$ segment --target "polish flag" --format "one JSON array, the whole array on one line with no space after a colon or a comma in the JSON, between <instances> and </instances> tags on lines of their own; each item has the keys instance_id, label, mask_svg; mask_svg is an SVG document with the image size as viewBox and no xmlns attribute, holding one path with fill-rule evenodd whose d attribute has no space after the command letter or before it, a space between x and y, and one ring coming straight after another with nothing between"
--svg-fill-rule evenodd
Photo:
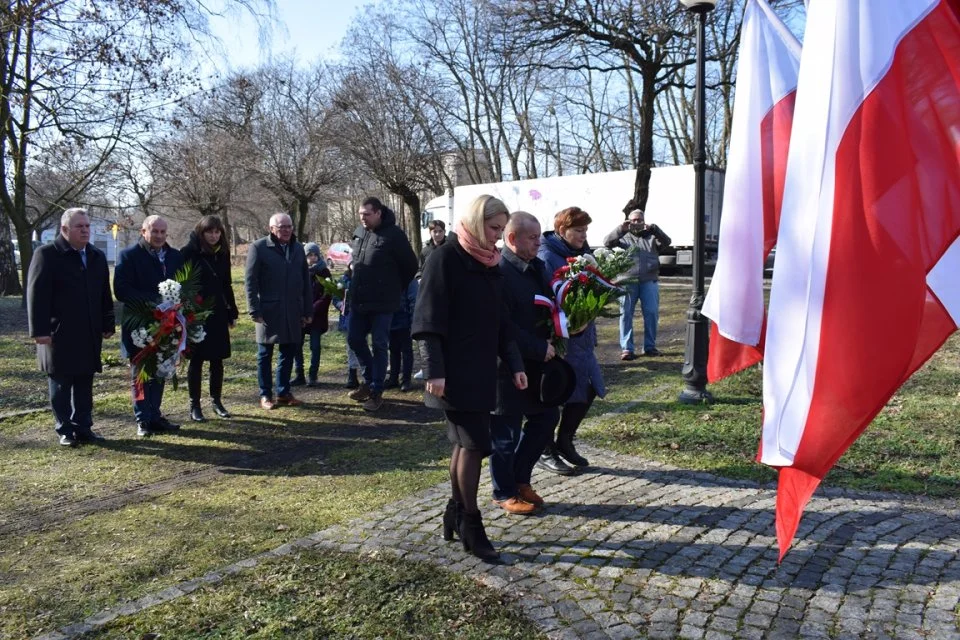
<instances>
[{"instance_id":1,"label":"polish flag","mask_svg":"<svg viewBox=\"0 0 960 640\"><path fill-rule=\"evenodd\" d=\"M703 314L712 319L707 374L711 383L758 363L762 358L765 311L763 292L763 265L776 240L799 68L801 45L764 0L748 0L743 19L735 103L720 228L718 261L703 308Z\"/></svg>"},{"instance_id":2,"label":"polish flag","mask_svg":"<svg viewBox=\"0 0 960 640\"><path fill-rule=\"evenodd\" d=\"M781 559L795 535L803 508L825 474L868 425L905 380L945 342L960 320L960 0L814 0L810 1L784 193L766 336L764 379L764 418L760 462L780 468L776 514Z\"/></svg>"}]
</instances>

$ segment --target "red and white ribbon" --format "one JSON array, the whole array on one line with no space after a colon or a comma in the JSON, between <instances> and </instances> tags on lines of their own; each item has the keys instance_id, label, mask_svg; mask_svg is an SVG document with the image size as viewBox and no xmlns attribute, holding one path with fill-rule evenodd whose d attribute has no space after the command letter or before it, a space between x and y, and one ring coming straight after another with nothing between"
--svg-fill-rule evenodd
<instances>
[{"instance_id":1,"label":"red and white ribbon","mask_svg":"<svg viewBox=\"0 0 960 640\"><path fill-rule=\"evenodd\" d=\"M539 295L534 295L534 305L543 306L549 308L554 329L556 335L565 338L569 338L568 323L567 318L560 305L545 296Z\"/></svg>"}]
</instances>

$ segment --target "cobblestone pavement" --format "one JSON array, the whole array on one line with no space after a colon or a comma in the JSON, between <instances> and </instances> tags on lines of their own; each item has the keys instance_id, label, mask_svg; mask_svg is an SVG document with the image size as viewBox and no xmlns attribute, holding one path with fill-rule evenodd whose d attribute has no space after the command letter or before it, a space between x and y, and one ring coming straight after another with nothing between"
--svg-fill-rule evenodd
<instances>
[{"instance_id":1,"label":"cobblestone pavement","mask_svg":"<svg viewBox=\"0 0 960 640\"><path fill-rule=\"evenodd\" d=\"M957 611L960 600L960 521L957 503L828 489L819 491L807 507L794 547L779 566L773 529L774 489L687 471L637 458L583 447L594 466L578 477L563 478L537 471L533 485L548 503L541 514L530 517L508 515L488 503L482 506L489 535L503 555L503 565L487 565L464 553L458 542L444 543L440 536L440 514L448 496L446 486L439 486L398 502L364 518L326 530L111 611L101 612L81 623L44 637L60 639L94 628L121 614L131 614L255 565L261 558L287 554L298 547L319 547L349 552L394 553L414 561L431 562L473 577L516 598L526 613L552 638L832 638L960 638ZM490 496L489 484L480 487L483 496Z\"/></svg>"}]
</instances>

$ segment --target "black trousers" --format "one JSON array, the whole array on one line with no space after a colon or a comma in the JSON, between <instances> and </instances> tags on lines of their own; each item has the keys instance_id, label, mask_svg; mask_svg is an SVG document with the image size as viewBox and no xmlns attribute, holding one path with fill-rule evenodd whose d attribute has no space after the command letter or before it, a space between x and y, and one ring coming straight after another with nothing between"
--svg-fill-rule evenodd
<instances>
[{"instance_id":1,"label":"black trousers","mask_svg":"<svg viewBox=\"0 0 960 640\"><path fill-rule=\"evenodd\" d=\"M188 388L189 396L191 401L199 402L201 395L202 376L204 359L190 359L188 367ZM210 381L209 386L211 398L218 401L221 399L224 375L224 365L222 359L209 360L210 366Z\"/></svg>"},{"instance_id":2,"label":"black trousers","mask_svg":"<svg viewBox=\"0 0 960 640\"><path fill-rule=\"evenodd\" d=\"M54 375L48 375L48 389L50 402L56 421L56 432L62 435L72 435L77 432L89 431L92 427L92 410L93 406L92 391L93 374L79 375Z\"/></svg>"}]
</instances>

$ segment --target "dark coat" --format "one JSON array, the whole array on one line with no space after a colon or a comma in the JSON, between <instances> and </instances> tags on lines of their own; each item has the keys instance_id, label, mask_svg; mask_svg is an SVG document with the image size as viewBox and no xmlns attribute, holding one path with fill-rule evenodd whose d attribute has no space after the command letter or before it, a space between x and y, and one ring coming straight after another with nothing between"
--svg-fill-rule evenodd
<instances>
[{"instance_id":1,"label":"dark coat","mask_svg":"<svg viewBox=\"0 0 960 640\"><path fill-rule=\"evenodd\" d=\"M84 269L79 252L73 249L61 234L54 241L37 249L32 258L27 277L27 305L30 337L52 336L52 345L37 345L37 357L40 370L54 375L88 375L102 371L101 357L103 334L115 332L114 304L111 296L107 260L102 252L89 243L86 248L87 265Z\"/></svg>"},{"instance_id":2,"label":"dark coat","mask_svg":"<svg viewBox=\"0 0 960 640\"><path fill-rule=\"evenodd\" d=\"M552 299L543 261L535 257L528 263L520 259L508 248L503 248L500 269L503 276L503 295L505 306L513 325L513 335L521 355L530 385L527 390L521 391L514 386L509 364L501 360L498 369L498 388L496 413L502 415L512 415L540 413L548 409L539 400L534 382L540 379L548 342L552 334L549 309L534 304L534 296L539 295Z\"/></svg>"},{"instance_id":3,"label":"dark coat","mask_svg":"<svg viewBox=\"0 0 960 640\"><path fill-rule=\"evenodd\" d=\"M352 246L353 276L350 301L351 310L367 313L393 313L399 308L402 295L418 270L417 258L404 232L396 226L393 212L384 206L380 226L373 230L366 230L361 226L355 231Z\"/></svg>"},{"instance_id":4,"label":"dark coat","mask_svg":"<svg viewBox=\"0 0 960 640\"><path fill-rule=\"evenodd\" d=\"M411 329L413 315L419 290L419 282L415 277L409 284L401 300L401 307L392 315L390 331L407 330Z\"/></svg>"},{"instance_id":5,"label":"dark coat","mask_svg":"<svg viewBox=\"0 0 960 640\"><path fill-rule=\"evenodd\" d=\"M263 322L256 323L256 339L259 344L284 344L299 343L302 339L302 319L311 317L313 313L313 288L310 281L303 245L292 236L285 254L273 234L252 243L248 252L245 275L245 282L249 313L252 318L262 317Z\"/></svg>"},{"instance_id":6,"label":"dark coat","mask_svg":"<svg viewBox=\"0 0 960 640\"><path fill-rule=\"evenodd\" d=\"M184 265L181 253L165 244L165 261L161 264L158 258L151 253L146 242L142 239L120 252L114 269L114 293L117 300L125 304L137 301L160 302L161 298L157 286L166 279L174 279L175 273ZM131 330L125 325L122 329L121 351L124 357L132 358L141 350L133 344L130 336Z\"/></svg>"},{"instance_id":7,"label":"dark coat","mask_svg":"<svg viewBox=\"0 0 960 640\"><path fill-rule=\"evenodd\" d=\"M605 383L594 351L597 343L597 333L595 323L591 322L583 332L570 337L567 343L564 357L577 373L577 386L568 403L587 403L589 386L592 386L598 396L602 398L606 395ZM544 234L538 255L544 262L551 277L556 270L567 264L567 258L591 252L586 243L581 250L576 251L554 232L549 231Z\"/></svg>"},{"instance_id":8,"label":"dark coat","mask_svg":"<svg viewBox=\"0 0 960 640\"><path fill-rule=\"evenodd\" d=\"M472 258L454 238L438 248L425 266L413 316L412 337L430 344L436 341L440 354L429 353L425 361L424 379L446 378L445 394L441 399L426 393L426 405L436 408L488 412L496 407L497 365L498 352L515 372L523 371L523 364L510 330L502 300L503 281L499 266L488 268Z\"/></svg>"},{"instance_id":9,"label":"dark coat","mask_svg":"<svg viewBox=\"0 0 960 640\"><path fill-rule=\"evenodd\" d=\"M304 328L304 335L317 330L320 334L328 332L329 327L328 314L332 298L326 293L323 286L318 279L327 279L332 277L330 270L323 262L318 262L308 269L312 286L312 322Z\"/></svg>"},{"instance_id":10,"label":"dark coat","mask_svg":"<svg viewBox=\"0 0 960 640\"><path fill-rule=\"evenodd\" d=\"M204 251L201 247L201 239L192 231L188 242L181 251L184 262L192 262L195 269L200 269L201 287L201 294L205 300L214 300L213 312L204 323L206 335L203 341L191 347L191 358L203 360L216 360L229 358L231 354L231 344L229 330L230 323L236 321L239 315L232 286L230 258L228 253L223 250L218 252Z\"/></svg>"},{"instance_id":11,"label":"dark coat","mask_svg":"<svg viewBox=\"0 0 960 640\"><path fill-rule=\"evenodd\" d=\"M420 257L420 271L422 272L423 267L428 256L432 254L440 245L436 245L432 238L422 246ZM445 242L456 235L452 232L448 232L445 241Z\"/></svg>"}]
</instances>

